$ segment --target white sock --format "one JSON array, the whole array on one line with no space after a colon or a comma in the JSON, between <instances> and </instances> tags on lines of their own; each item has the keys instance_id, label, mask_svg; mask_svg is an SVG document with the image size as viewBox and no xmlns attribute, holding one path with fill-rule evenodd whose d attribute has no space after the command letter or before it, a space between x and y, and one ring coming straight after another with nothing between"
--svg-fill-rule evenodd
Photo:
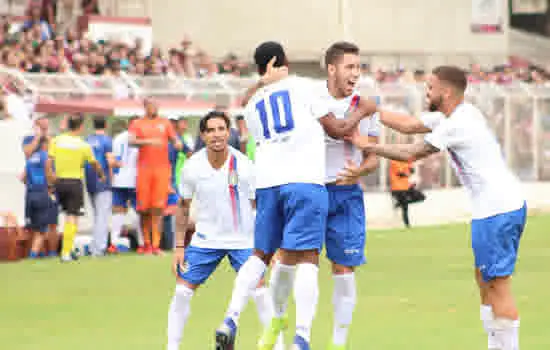
<instances>
[{"instance_id":1,"label":"white sock","mask_svg":"<svg viewBox=\"0 0 550 350\"><path fill-rule=\"evenodd\" d=\"M333 299L334 313L333 338L332 340L334 345L346 345L349 328L351 324L356 302L356 285L354 272L346 274L338 275L333 275L334 284Z\"/></svg>"},{"instance_id":2,"label":"white sock","mask_svg":"<svg viewBox=\"0 0 550 350\"><path fill-rule=\"evenodd\" d=\"M125 221L126 215L122 213L113 213L112 217L111 232L111 245L115 245L115 244L119 239L120 238L122 229L125 223Z\"/></svg>"},{"instance_id":3,"label":"white sock","mask_svg":"<svg viewBox=\"0 0 550 350\"><path fill-rule=\"evenodd\" d=\"M501 346L500 350L519 350L519 320L515 320L500 318L496 318L492 323L492 327L495 331L496 337Z\"/></svg>"},{"instance_id":4,"label":"white sock","mask_svg":"<svg viewBox=\"0 0 550 350\"><path fill-rule=\"evenodd\" d=\"M171 302L168 314L168 330L167 328L168 341L167 350L178 350L183 336L183 330L187 319L190 313L190 302L193 295L194 291L182 284L175 285L176 286L174 295Z\"/></svg>"},{"instance_id":5,"label":"white sock","mask_svg":"<svg viewBox=\"0 0 550 350\"><path fill-rule=\"evenodd\" d=\"M232 318L236 325L240 315L247 303L249 298L253 293L262 277L266 269L266 266L262 260L256 256L253 255L242 265L235 280L230 303L226 316Z\"/></svg>"},{"instance_id":6,"label":"white sock","mask_svg":"<svg viewBox=\"0 0 550 350\"><path fill-rule=\"evenodd\" d=\"M271 297L269 293L269 289L265 287L261 287L256 290L253 295L256 305L260 321L264 327L268 326L272 318L274 313L274 309ZM278 338L274 350L284 350L284 340L282 332Z\"/></svg>"},{"instance_id":7,"label":"white sock","mask_svg":"<svg viewBox=\"0 0 550 350\"><path fill-rule=\"evenodd\" d=\"M494 321L494 317L491 305L480 305L480 318L482 322L484 329L488 336L488 350L494 350L501 349L501 347L494 331L492 328L492 322Z\"/></svg>"},{"instance_id":8,"label":"white sock","mask_svg":"<svg viewBox=\"0 0 550 350\"><path fill-rule=\"evenodd\" d=\"M296 266L285 265L280 263L273 269L270 284L270 290L273 301L274 309L274 317L281 317L285 314L288 302L288 299L293 289L294 277L296 273Z\"/></svg>"},{"instance_id":9,"label":"white sock","mask_svg":"<svg viewBox=\"0 0 550 350\"><path fill-rule=\"evenodd\" d=\"M296 273L294 292L295 303L296 307L296 335L300 336L309 343L311 336L311 331L312 323L316 313L319 295L318 278L318 268L315 264L299 264Z\"/></svg>"}]
</instances>

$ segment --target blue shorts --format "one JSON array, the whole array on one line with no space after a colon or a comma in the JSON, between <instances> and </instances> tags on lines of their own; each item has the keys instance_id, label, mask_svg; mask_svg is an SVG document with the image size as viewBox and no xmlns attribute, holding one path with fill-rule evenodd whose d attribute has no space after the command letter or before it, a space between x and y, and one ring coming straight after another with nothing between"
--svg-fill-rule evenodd
<instances>
[{"instance_id":1,"label":"blue shorts","mask_svg":"<svg viewBox=\"0 0 550 350\"><path fill-rule=\"evenodd\" d=\"M128 202L135 210L136 206L136 192L134 188L120 188L112 187L112 196L113 206L125 208L128 209Z\"/></svg>"},{"instance_id":2,"label":"blue shorts","mask_svg":"<svg viewBox=\"0 0 550 350\"><path fill-rule=\"evenodd\" d=\"M59 214L57 198L54 195L53 198L47 190L41 191L27 191L25 198L25 212L26 228L39 232L46 233L49 225L54 225L58 223L58 212Z\"/></svg>"},{"instance_id":3,"label":"blue shorts","mask_svg":"<svg viewBox=\"0 0 550 350\"><path fill-rule=\"evenodd\" d=\"M280 248L293 251L316 250L320 251L323 245L328 207L328 198L325 186L316 184L296 183L261 189L256 190L256 205L257 209L255 223L255 248L267 254L275 253Z\"/></svg>"},{"instance_id":4,"label":"blue shorts","mask_svg":"<svg viewBox=\"0 0 550 350\"><path fill-rule=\"evenodd\" d=\"M169 193L167 201L167 206L175 206L178 204L179 198L178 194L174 192L170 192L172 193Z\"/></svg>"},{"instance_id":5,"label":"blue shorts","mask_svg":"<svg viewBox=\"0 0 550 350\"><path fill-rule=\"evenodd\" d=\"M204 283L215 270L224 257L228 257L232 267L237 273L241 267L252 254L252 249L219 249L201 248L193 246L190 246L185 249L184 266L178 266L178 275L185 281L194 285L200 285Z\"/></svg>"},{"instance_id":6,"label":"blue shorts","mask_svg":"<svg viewBox=\"0 0 550 350\"><path fill-rule=\"evenodd\" d=\"M326 242L326 251L328 259L337 264L350 267L359 266L366 262L365 254L366 228L365 208L364 206L363 191L359 185L326 185L329 201L329 206L327 219Z\"/></svg>"},{"instance_id":7,"label":"blue shorts","mask_svg":"<svg viewBox=\"0 0 550 350\"><path fill-rule=\"evenodd\" d=\"M512 275L514 271L521 237L525 226L527 214L526 204L521 209L481 219L473 219L471 225L472 243L472 247L475 259L475 265L481 272L482 277L485 282L491 281L497 277L503 277Z\"/></svg>"}]
</instances>

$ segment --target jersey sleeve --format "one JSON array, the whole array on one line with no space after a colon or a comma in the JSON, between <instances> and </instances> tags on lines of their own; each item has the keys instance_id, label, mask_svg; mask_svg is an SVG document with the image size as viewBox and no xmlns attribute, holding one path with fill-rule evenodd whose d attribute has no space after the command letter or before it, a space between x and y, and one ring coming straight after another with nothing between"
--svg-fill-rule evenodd
<instances>
[{"instance_id":1,"label":"jersey sleeve","mask_svg":"<svg viewBox=\"0 0 550 350\"><path fill-rule=\"evenodd\" d=\"M424 137L424 141L440 150L444 150L450 148L459 144L461 140L460 139L459 131L454 124L446 121L441 123L436 127L432 131Z\"/></svg>"},{"instance_id":2,"label":"jersey sleeve","mask_svg":"<svg viewBox=\"0 0 550 350\"><path fill-rule=\"evenodd\" d=\"M180 179L179 192L183 199L192 199L193 195L195 192L195 183L193 175L192 167L192 163L188 161L184 165L182 169L180 175L179 173Z\"/></svg>"},{"instance_id":3,"label":"jersey sleeve","mask_svg":"<svg viewBox=\"0 0 550 350\"><path fill-rule=\"evenodd\" d=\"M429 129L434 130L445 117L444 116L441 112L426 112L421 114L419 118L424 126Z\"/></svg>"},{"instance_id":4,"label":"jersey sleeve","mask_svg":"<svg viewBox=\"0 0 550 350\"><path fill-rule=\"evenodd\" d=\"M57 138L53 138L50 143L48 147L48 153L49 157L54 158L55 158L57 150L56 142L57 144Z\"/></svg>"},{"instance_id":5,"label":"jersey sleeve","mask_svg":"<svg viewBox=\"0 0 550 350\"><path fill-rule=\"evenodd\" d=\"M314 119L318 119L326 116L329 112L329 107L327 102L320 90L320 86L318 82L313 81L309 79L301 78L302 91L306 94L305 99L310 102L310 108L311 114Z\"/></svg>"}]
</instances>

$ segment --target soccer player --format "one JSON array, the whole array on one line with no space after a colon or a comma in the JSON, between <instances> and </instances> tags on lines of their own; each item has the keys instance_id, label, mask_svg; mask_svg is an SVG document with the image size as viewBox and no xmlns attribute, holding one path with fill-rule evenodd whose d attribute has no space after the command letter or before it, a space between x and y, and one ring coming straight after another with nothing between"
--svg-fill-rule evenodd
<instances>
[{"instance_id":1,"label":"soccer player","mask_svg":"<svg viewBox=\"0 0 550 350\"><path fill-rule=\"evenodd\" d=\"M168 148L169 142L173 142L177 150L181 148L181 144L170 121L159 116L156 104L150 100L144 100L145 116L132 122L129 129L129 144L139 148L137 167L137 208L140 213L145 244L145 253L159 255L163 254L160 248L161 234L161 224L170 189L170 183L171 171Z\"/></svg>"},{"instance_id":2,"label":"soccer player","mask_svg":"<svg viewBox=\"0 0 550 350\"><path fill-rule=\"evenodd\" d=\"M23 143L24 152L27 156L24 177L24 181L26 186L25 205L25 209L26 227L33 231L33 240L29 257L36 258L40 256L40 252L47 234L48 241L47 251L50 257L57 255L56 247L57 243L57 233L58 207L57 200L53 191L49 188L46 176L46 164L48 157L48 151L49 137L47 134L48 126L48 122L47 118L40 118L35 121L35 134L24 138Z\"/></svg>"},{"instance_id":3,"label":"soccer player","mask_svg":"<svg viewBox=\"0 0 550 350\"><path fill-rule=\"evenodd\" d=\"M124 227L129 206L136 210L136 172L138 153L138 148L129 146L129 135L127 129L118 134L113 141L113 155L120 166L113 170L112 193L113 201L113 208L111 238L111 245L108 250L111 254L117 252L116 244L120 238L122 229ZM136 251L140 254L144 253L144 247L143 236L141 230L141 226L139 220L136 224L137 232L138 250ZM130 124L137 116L129 119Z\"/></svg>"},{"instance_id":4,"label":"soccer player","mask_svg":"<svg viewBox=\"0 0 550 350\"><path fill-rule=\"evenodd\" d=\"M92 166L88 164L85 169L86 181L86 186L92 205L94 213L93 228L93 238L90 251L93 256L100 256L104 255L107 249L109 234L109 217L112 211L112 202L111 179L112 168L117 165L113 157L112 150L112 138L106 134L107 122L104 117L96 117L93 122L94 133L87 137L86 141L90 144L95 158L100 164L106 177L105 181L100 181Z\"/></svg>"},{"instance_id":5,"label":"soccer player","mask_svg":"<svg viewBox=\"0 0 550 350\"><path fill-rule=\"evenodd\" d=\"M50 144L49 149L49 156L46 167L46 173L49 185L53 185L58 196L58 200L61 207L65 214L61 260L63 262L69 262L77 258L73 251L74 238L78 229L78 217L82 215L82 210L84 205L83 184L84 170L86 163L90 164L98 174L101 182L106 180L102 167L94 157L91 147L80 136L83 130L83 116L73 116L67 120L68 132L54 138Z\"/></svg>"},{"instance_id":6,"label":"soccer player","mask_svg":"<svg viewBox=\"0 0 550 350\"><path fill-rule=\"evenodd\" d=\"M176 248L173 268L177 278L175 293L170 306L168 320L168 350L178 350L181 341L183 329L190 311L190 301L196 289L205 282L226 256L236 272L252 253L254 221L253 210L255 194L254 189L254 176L252 164L245 155L228 145L230 134L230 119L222 112L210 112L201 121L199 127L201 136L206 146L187 160L182 172L180 191L182 198L176 214ZM265 287L259 287L254 295L261 321L268 325L273 312L271 301ZM189 218L189 210L193 197L196 202L196 231L188 247L187 225ZM282 342L279 350L283 350Z\"/></svg>"},{"instance_id":7,"label":"soccer player","mask_svg":"<svg viewBox=\"0 0 550 350\"><path fill-rule=\"evenodd\" d=\"M460 69L450 66L441 66L434 69L427 83L427 101L431 112L439 111L443 114L443 118L430 116L429 122L412 117L389 112L381 111L381 122L398 130L409 132L429 132L421 143L406 145L373 145L367 139L354 135L349 139L361 148L387 158L406 161L423 158L440 151L447 151L456 174L462 184L469 192L472 204L471 240L475 261L475 276L480 289L481 303L481 317L485 329L488 334L488 348L502 350L519 350L519 315L511 290L511 276L514 272L519 245L526 221L526 204L519 181L507 165L500 147L485 118L479 109L464 101L464 92L467 86L466 74Z\"/></svg>"},{"instance_id":8,"label":"soccer player","mask_svg":"<svg viewBox=\"0 0 550 350\"><path fill-rule=\"evenodd\" d=\"M347 336L356 302L356 285L354 272L355 268L365 263L366 224L363 191L359 185L360 177L374 171L378 166L378 158L375 153L362 152L347 141L326 137L326 187L329 197L329 206L325 241L327 256L331 262L334 286L333 293L334 320L331 349L338 350L346 349ZM344 118L357 107L360 97L355 87L361 72L359 48L350 42L336 42L324 53L328 79L322 83L319 94L333 114L338 118ZM364 135L373 143L378 143L379 125L375 116L362 120L359 125L360 133Z\"/></svg>"},{"instance_id":9,"label":"soccer player","mask_svg":"<svg viewBox=\"0 0 550 350\"><path fill-rule=\"evenodd\" d=\"M251 97L248 101L244 114L247 126L257 145L255 157L257 210L255 228L254 254L245 264L238 273L226 318L216 333L218 339L235 338L239 316L250 294L262 276L274 253L280 248L280 262L272 274L270 287L275 308L275 315L259 341L259 349L272 349L280 333L287 326L286 313L287 302L295 279L296 329L293 347L300 350L309 349L312 322L316 311L318 296L318 256L323 243L328 209L328 197L325 185L325 132L332 137L338 138L351 133L363 118L372 114L377 109L372 101L365 101L366 108L355 111L346 119L337 119L315 93L315 85L311 80L294 76L288 76L287 60L283 47L277 42L264 42L255 50L254 59L262 79L247 92ZM217 342L218 349L229 349L223 343Z\"/></svg>"}]
</instances>

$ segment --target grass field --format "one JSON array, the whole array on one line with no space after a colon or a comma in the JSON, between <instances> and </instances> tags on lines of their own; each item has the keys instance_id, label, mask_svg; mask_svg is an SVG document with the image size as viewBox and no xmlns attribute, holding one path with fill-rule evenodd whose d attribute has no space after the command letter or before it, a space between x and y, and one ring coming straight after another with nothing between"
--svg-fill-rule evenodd
<instances>
[{"instance_id":1,"label":"grass field","mask_svg":"<svg viewBox=\"0 0 550 350\"><path fill-rule=\"evenodd\" d=\"M0 265L0 349L13 350L126 350L163 350L165 342L166 314L175 283L169 271L170 258L123 256L97 260L85 259L74 265L61 265L55 260ZM350 348L357 350L367 349L456 350L486 349L486 339L479 321L478 295L473 281L472 264L467 225L459 225L409 230L371 231L368 238L369 264L358 272L359 299L351 334ZM520 261L515 279L515 289L522 317L521 341L523 350L550 349L549 321L550 272L550 216L530 217L522 244ZM190 320L186 328L182 349L213 349L213 331L222 319L232 286L234 275L224 264L194 297ZM314 325L312 349L325 349L331 335L332 285L327 264L323 263L320 281L321 294L317 318ZM260 327L252 302L242 317L237 349L254 350Z\"/></svg>"}]
</instances>

